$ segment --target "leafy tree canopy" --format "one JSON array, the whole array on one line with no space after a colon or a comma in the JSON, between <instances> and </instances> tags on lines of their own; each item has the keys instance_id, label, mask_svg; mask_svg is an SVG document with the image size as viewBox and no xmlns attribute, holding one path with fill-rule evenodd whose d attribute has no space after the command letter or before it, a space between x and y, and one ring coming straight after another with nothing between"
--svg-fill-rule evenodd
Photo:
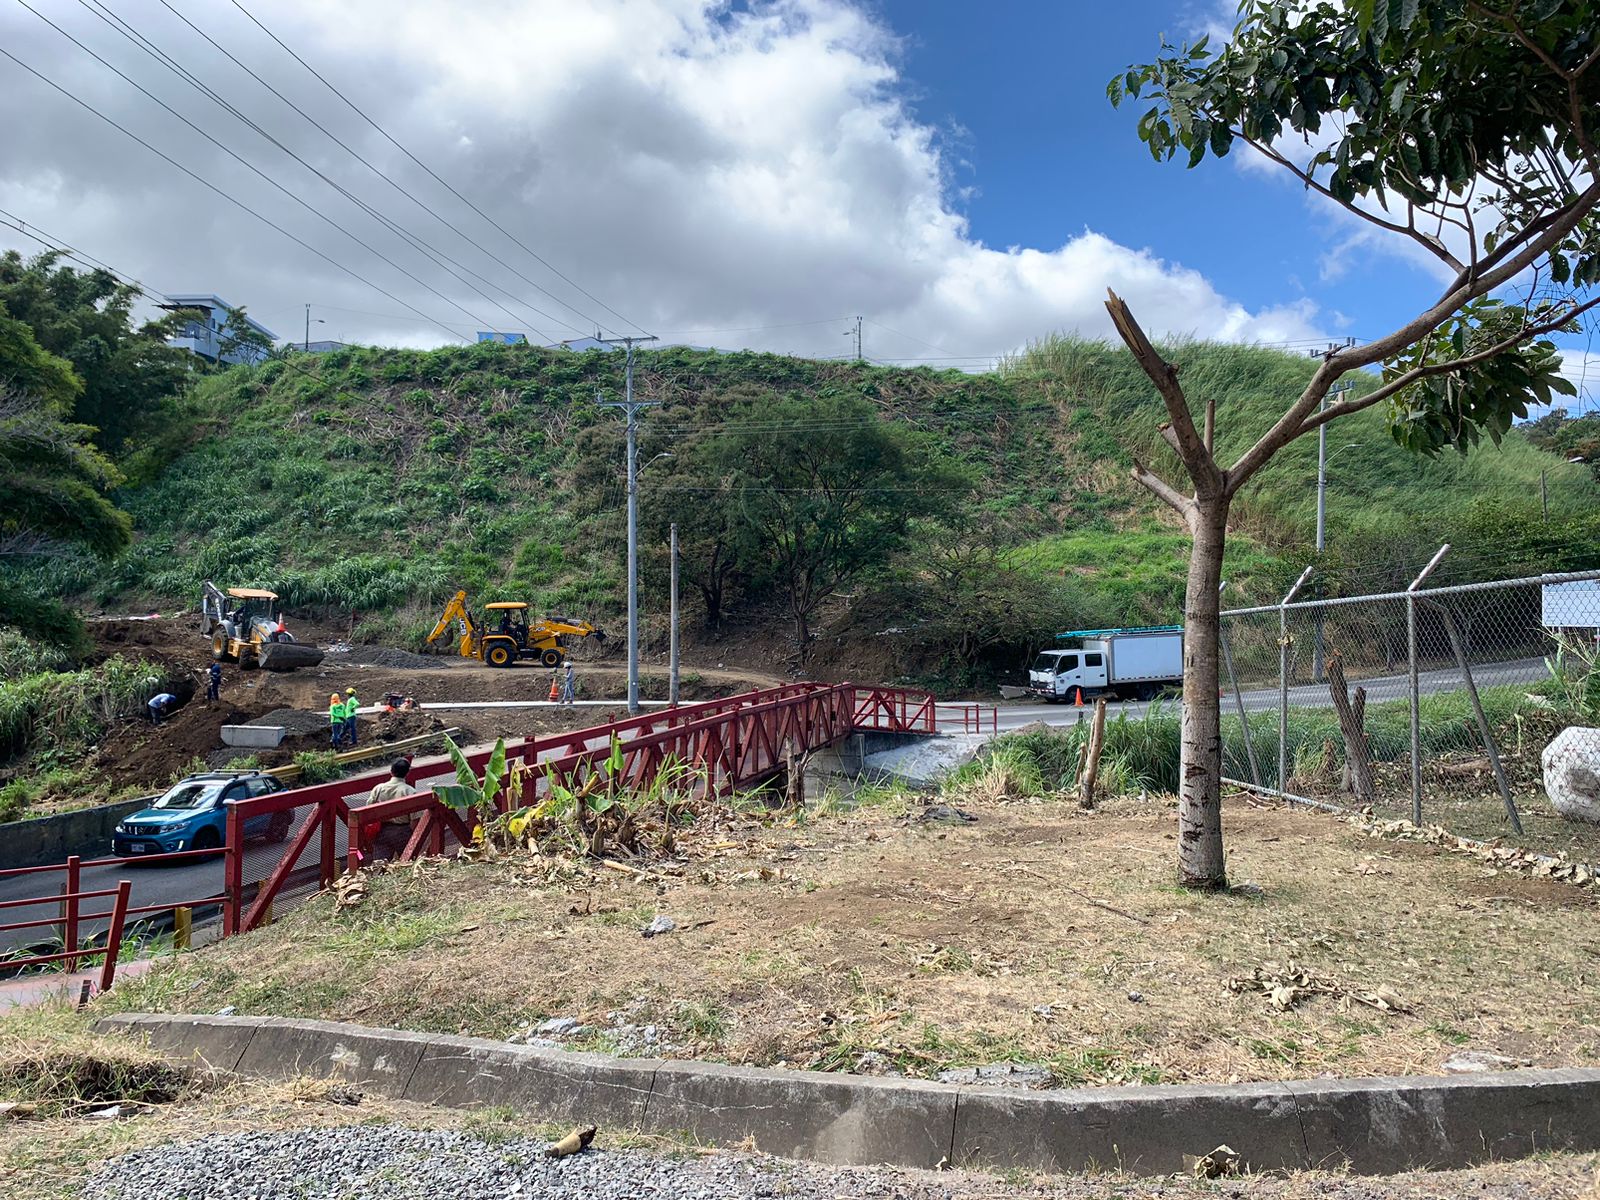
<instances>
[{"instance_id":1,"label":"leafy tree canopy","mask_svg":"<svg viewBox=\"0 0 1600 1200\"><path fill-rule=\"evenodd\" d=\"M68 362L82 381L69 416L79 424L94 427L94 442L105 452L120 456L136 441L159 432L171 416L170 402L186 388L193 359L188 352L165 344L181 322L179 314L140 324L132 312L139 292L104 270L80 271L60 264L60 252L48 252L27 260L13 250L0 255L0 306L28 327L40 348Z\"/></svg>"},{"instance_id":2,"label":"leafy tree canopy","mask_svg":"<svg viewBox=\"0 0 1600 1200\"><path fill-rule=\"evenodd\" d=\"M8 316L0 307L0 563L12 577L12 567L78 547L108 558L129 544L131 520L105 496L121 479L111 462L90 440L93 430L69 419L82 385L67 362L41 349L24 323ZM0 621L61 643L75 640L76 622L63 606L32 596L9 580L0 584Z\"/></svg>"}]
</instances>

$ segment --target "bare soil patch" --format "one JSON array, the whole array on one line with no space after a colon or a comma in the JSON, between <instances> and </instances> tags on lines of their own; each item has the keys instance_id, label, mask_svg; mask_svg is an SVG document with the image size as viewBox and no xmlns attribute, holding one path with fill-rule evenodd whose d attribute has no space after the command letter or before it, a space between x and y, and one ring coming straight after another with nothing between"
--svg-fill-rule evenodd
<instances>
[{"instance_id":1,"label":"bare soil patch","mask_svg":"<svg viewBox=\"0 0 1600 1200\"><path fill-rule=\"evenodd\" d=\"M1227 804L1232 879L1253 886L1217 896L1187 893L1172 884L1174 814L1164 799L1118 799L1092 815L1056 804L964 803L979 821L954 827L922 820L902 803L794 818L722 813L681 834L676 859L611 867L518 854L493 863L432 862L374 875L366 903L343 911L321 896L258 934L217 944L117 989L110 1002L129 1007L321 1017L501 1038L527 1035L548 1017L575 1017L583 1028L563 1043L596 1050L928 1077L948 1068L1006 1061L1044 1063L1056 1083L1216 1081L1434 1072L1458 1048L1484 1049L1540 1066L1600 1063L1600 910L1595 890L1511 876L1439 847L1378 840L1331 816L1237 800ZM1337 987L1278 1007L1268 992L1228 987L1258 972L1304 971ZM675 931L645 940L639 931L658 914L676 922ZM1362 1002L1375 994L1399 998L1386 1008Z\"/></svg>"}]
</instances>

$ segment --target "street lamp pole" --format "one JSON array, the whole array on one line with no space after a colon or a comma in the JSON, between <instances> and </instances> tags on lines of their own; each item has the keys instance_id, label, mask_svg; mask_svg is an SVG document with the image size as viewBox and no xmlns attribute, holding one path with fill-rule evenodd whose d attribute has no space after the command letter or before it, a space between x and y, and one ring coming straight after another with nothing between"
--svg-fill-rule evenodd
<instances>
[{"instance_id":1,"label":"street lamp pole","mask_svg":"<svg viewBox=\"0 0 1600 1200\"><path fill-rule=\"evenodd\" d=\"M639 411L658 403L654 401L635 401L633 388L634 352L635 343L657 340L653 337L626 337L614 339L597 339L607 343L620 342L626 347L625 380L625 399L621 402L602 402L600 406L622 408L627 420L627 568L628 572L627 675L628 708L632 716L639 712L637 525L637 486L638 482L637 439Z\"/></svg>"}]
</instances>

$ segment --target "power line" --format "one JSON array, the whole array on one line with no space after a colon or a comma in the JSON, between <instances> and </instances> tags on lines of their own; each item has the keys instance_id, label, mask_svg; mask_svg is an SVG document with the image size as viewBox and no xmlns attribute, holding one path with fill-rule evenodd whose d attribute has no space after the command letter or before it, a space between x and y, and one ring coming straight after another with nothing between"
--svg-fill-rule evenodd
<instances>
[{"instance_id":1,"label":"power line","mask_svg":"<svg viewBox=\"0 0 1600 1200\"><path fill-rule=\"evenodd\" d=\"M16 0L19 4L214 146L245 167L312 214L420 286L489 328L495 328L480 316L425 282L336 222L194 123L35 9L25 0ZM153 146L8 52L0 51L26 69L103 120L156 153L161 154ZM288 236L294 236L179 164L163 153L163 158ZM384 295L421 315L427 314L379 287ZM303 242L299 242L328 261L335 262ZM356 274L368 286L378 287ZM447 329L451 336L460 336Z\"/></svg>"},{"instance_id":2,"label":"power line","mask_svg":"<svg viewBox=\"0 0 1600 1200\"><path fill-rule=\"evenodd\" d=\"M644 326L624 316L589 292L559 270L507 230L419 159L285 43L237 0L231 0L234 6L274 42L376 131L454 196L540 264L582 295L624 323L644 332ZM574 313L580 311L568 304Z\"/></svg>"},{"instance_id":3,"label":"power line","mask_svg":"<svg viewBox=\"0 0 1600 1200\"><path fill-rule=\"evenodd\" d=\"M349 145L214 39L166 0L161 0L162 5L195 33L227 58L289 108L383 181L468 244L542 294L566 307L565 302L477 241ZM576 332L582 332L579 327L520 298L455 260L456 265L540 316ZM100 0L93 0L100 8L107 8ZM128 24L123 18L115 17L121 24ZM387 223L389 219L374 213ZM400 229L402 236L412 237ZM547 335L541 333L540 337L550 340Z\"/></svg>"},{"instance_id":4,"label":"power line","mask_svg":"<svg viewBox=\"0 0 1600 1200\"><path fill-rule=\"evenodd\" d=\"M241 111L125 20L97 0L78 0L81 6L155 60L280 151L306 169L438 266L501 311L516 324L526 323L525 318L517 315L453 268L457 267L506 295L510 294L464 265L444 254L404 228L306 160ZM530 305L524 306L552 320L560 320ZM535 328L541 339L548 340L548 336Z\"/></svg>"},{"instance_id":5,"label":"power line","mask_svg":"<svg viewBox=\"0 0 1600 1200\"><path fill-rule=\"evenodd\" d=\"M252 216L327 263L439 327L452 337L461 337L419 309L326 254L220 188L78 97L0 45L0 54L28 72L87 111L140 145L210 191Z\"/></svg>"}]
</instances>

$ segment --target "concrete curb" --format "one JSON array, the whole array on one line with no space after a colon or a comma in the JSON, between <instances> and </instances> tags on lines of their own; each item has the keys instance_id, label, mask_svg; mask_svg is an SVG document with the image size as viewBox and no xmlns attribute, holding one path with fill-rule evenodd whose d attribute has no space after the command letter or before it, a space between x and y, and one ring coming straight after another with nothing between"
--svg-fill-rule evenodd
<instances>
[{"instance_id":1,"label":"concrete curb","mask_svg":"<svg viewBox=\"0 0 1600 1200\"><path fill-rule=\"evenodd\" d=\"M101 1019L96 1027L142 1036L159 1052L254 1077L282 1079L306 1075L350 1082L384 1096L452 1107L507 1105L552 1120L576 1120L690 1137L715 1146L750 1142L766 1153L845 1165L886 1164L1064 1172L1110 1167L1149 1176L1184 1170L1183 1157L1230 1144L1252 1169L1341 1168L1367 1174L1464 1166L1547 1151L1600 1149L1600 1069L1530 1070L1476 1075L1026 1091L814 1072L763 1070L687 1061L634 1060L312 1020L118 1013Z\"/></svg>"}]
</instances>

